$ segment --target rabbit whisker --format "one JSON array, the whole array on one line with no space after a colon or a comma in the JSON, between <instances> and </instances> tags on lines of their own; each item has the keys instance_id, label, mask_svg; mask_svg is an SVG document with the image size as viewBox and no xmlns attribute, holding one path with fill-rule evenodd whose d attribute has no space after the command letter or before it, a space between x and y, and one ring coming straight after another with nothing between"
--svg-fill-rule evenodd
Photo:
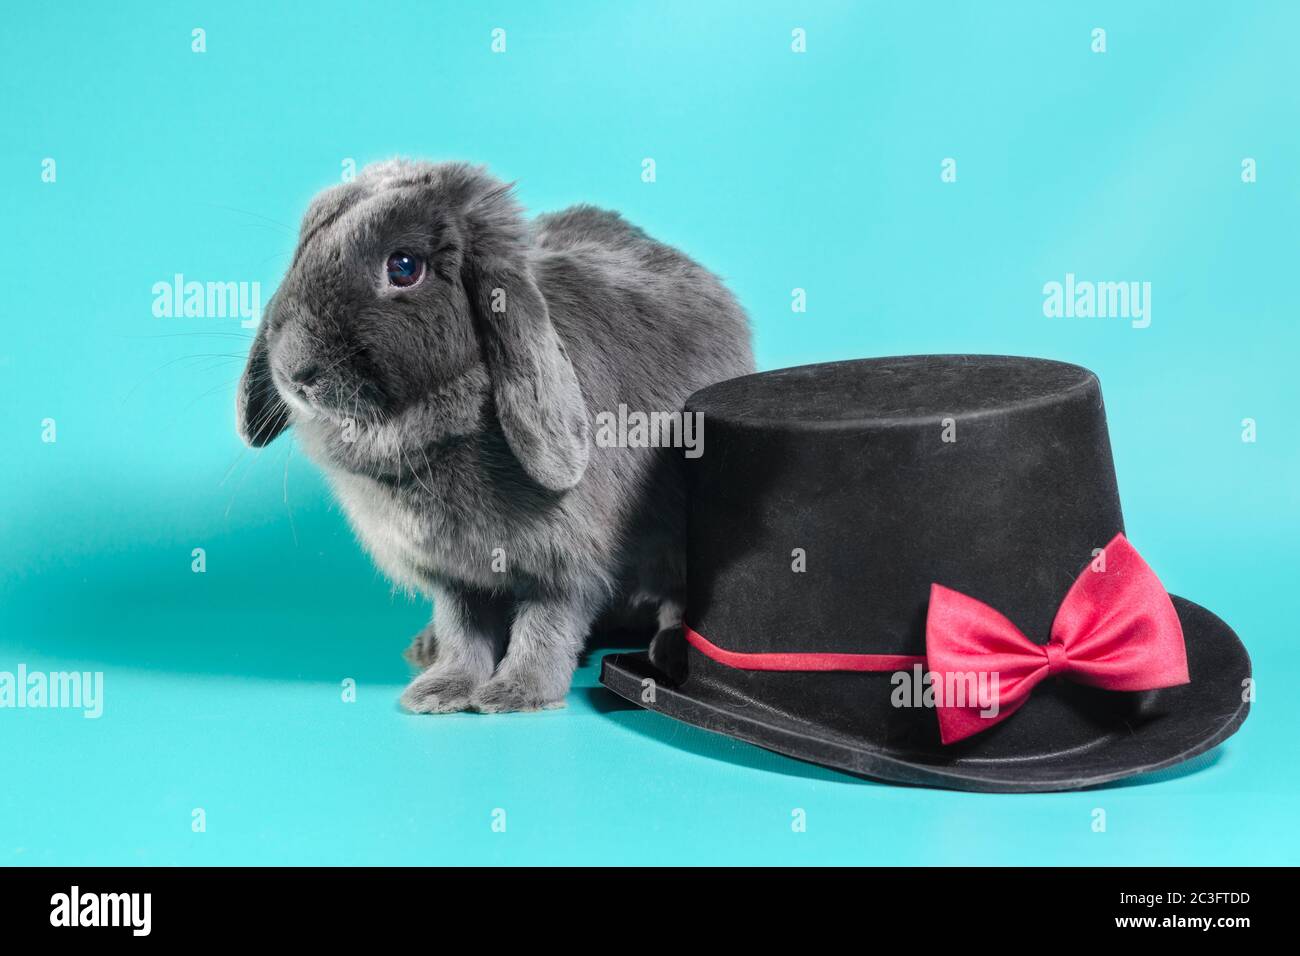
<instances>
[{"instance_id":1,"label":"rabbit whisker","mask_svg":"<svg viewBox=\"0 0 1300 956\"><path fill-rule=\"evenodd\" d=\"M299 542L296 530L296 526L289 503L288 490L289 461L292 448L292 444L286 444L286 451L284 459L283 486L283 500L288 518L295 547L299 547Z\"/></svg>"},{"instance_id":2,"label":"rabbit whisker","mask_svg":"<svg viewBox=\"0 0 1300 956\"><path fill-rule=\"evenodd\" d=\"M211 207L254 217L274 226L278 227L290 235L295 235L296 231L293 227L279 221L255 212L227 205L217 203L207 202L205 204Z\"/></svg>"}]
</instances>

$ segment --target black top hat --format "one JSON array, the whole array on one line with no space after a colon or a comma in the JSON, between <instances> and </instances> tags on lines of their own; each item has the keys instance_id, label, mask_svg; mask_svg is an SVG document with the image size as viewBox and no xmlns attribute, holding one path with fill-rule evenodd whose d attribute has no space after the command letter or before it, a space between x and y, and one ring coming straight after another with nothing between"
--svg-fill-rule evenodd
<instances>
[{"instance_id":1,"label":"black top hat","mask_svg":"<svg viewBox=\"0 0 1300 956\"><path fill-rule=\"evenodd\" d=\"M1168 594L1123 536L1123 523L1098 379L1082 367L1040 359L955 355L871 359L777 370L721 382L690 397L686 411L704 414L703 455L689 461L688 593L679 669L669 676L642 654L609 654L603 663L601 682L620 695L668 716L803 759L890 781L984 791L1072 790L1166 767L1204 752L1233 734L1248 712L1250 660L1234 632L1211 612ZM960 703L929 675L940 659L988 660L982 670L1002 679L1002 713L984 723L972 714L991 700L972 698L965 716L933 705ZM939 713L969 721L948 721L941 737Z\"/></svg>"}]
</instances>

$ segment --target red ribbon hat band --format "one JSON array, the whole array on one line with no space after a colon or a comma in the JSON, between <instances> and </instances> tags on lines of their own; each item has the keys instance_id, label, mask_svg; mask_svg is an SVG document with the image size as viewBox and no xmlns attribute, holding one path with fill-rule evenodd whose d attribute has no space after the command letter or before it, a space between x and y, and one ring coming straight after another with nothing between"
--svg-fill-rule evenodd
<instances>
[{"instance_id":1,"label":"red ribbon hat band","mask_svg":"<svg viewBox=\"0 0 1300 956\"><path fill-rule=\"evenodd\" d=\"M932 584L926 624L926 655L827 653L739 653L719 648L687 625L686 640L702 654L726 666L745 670L881 672L905 669L919 663L929 667L942 743L950 744L984 730L1016 712L1039 682L1055 674L1079 683L1115 691L1143 691L1176 686L1190 682L1181 622L1160 580L1122 534L1118 534L1077 578L1057 611L1047 645L1036 645L1002 614L982 602L938 584ZM943 689L966 684L977 675L996 675L995 700L944 699Z\"/></svg>"},{"instance_id":2,"label":"red ribbon hat band","mask_svg":"<svg viewBox=\"0 0 1300 956\"><path fill-rule=\"evenodd\" d=\"M919 655L842 653L794 653L774 652L752 653L729 651L715 645L686 624L684 630L687 641L704 655L726 666L741 670L764 671L841 671L874 672L891 671L909 668L916 664L925 664L926 657Z\"/></svg>"}]
</instances>

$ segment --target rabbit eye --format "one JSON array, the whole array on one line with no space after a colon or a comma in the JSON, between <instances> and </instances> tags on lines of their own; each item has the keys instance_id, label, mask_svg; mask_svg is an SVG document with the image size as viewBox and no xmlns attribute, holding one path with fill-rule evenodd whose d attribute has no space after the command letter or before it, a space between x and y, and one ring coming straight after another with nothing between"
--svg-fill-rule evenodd
<instances>
[{"instance_id":1,"label":"rabbit eye","mask_svg":"<svg viewBox=\"0 0 1300 956\"><path fill-rule=\"evenodd\" d=\"M387 260L386 267L388 280L391 285L405 288L413 286L419 282L423 276L425 268L424 262L421 258L402 251L391 253Z\"/></svg>"}]
</instances>

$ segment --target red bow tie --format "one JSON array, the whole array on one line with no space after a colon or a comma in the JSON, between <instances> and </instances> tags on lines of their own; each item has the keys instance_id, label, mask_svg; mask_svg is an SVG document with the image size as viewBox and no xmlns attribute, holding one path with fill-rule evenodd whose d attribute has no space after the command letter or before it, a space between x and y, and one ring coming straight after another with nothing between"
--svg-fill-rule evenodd
<instances>
[{"instance_id":1,"label":"red bow tie","mask_svg":"<svg viewBox=\"0 0 1300 956\"><path fill-rule=\"evenodd\" d=\"M926 624L927 664L931 673L942 742L949 745L988 728L1018 710L1036 685L1049 676L1059 675L1080 683L1117 691L1136 691L1170 687L1190 682L1181 624L1164 587L1122 534L1116 536L1075 581L1057 612L1047 645L1036 645L999 612L977 600L933 583Z\"/></svg>"}]
</instances>

